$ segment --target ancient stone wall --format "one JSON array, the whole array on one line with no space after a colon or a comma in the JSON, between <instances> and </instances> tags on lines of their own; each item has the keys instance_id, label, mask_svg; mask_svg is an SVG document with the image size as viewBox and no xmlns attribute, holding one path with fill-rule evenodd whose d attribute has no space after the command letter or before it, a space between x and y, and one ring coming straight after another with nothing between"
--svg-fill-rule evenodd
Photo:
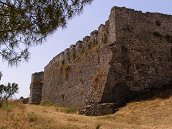
<instances>
[{"instance_id":1,"label":"ancient stone wall","mask_svg":"<svg viewBox=\"0 0 172 129\"><path fill-rule=\"evenodd\" d=\"M48 65L44 68L44 80L42 92L42 101L51 101L63 105L82 107L89 104L104 103L115 103L115 105L119 105L125 103L133 94L141 92L154 87L160 87L171 84L172 80L172 16L156 13L144 13L125 8L113 7L109 18L105 25L100 25L97 31L93 31L90 35L83 38L83 41L79 41L74 45L72 45L63 52L62 52L52 59Z\"/></svg>"},{"instance_id":2,"label":"ancient stone wall","mask_svg":"<svg viewBox=\"0 0 172 129\"><path fill-rule=\"evenodd\" d=\"M32 74L31 82L30 87L30 92L29 103L34 104L39 104L41 101L42 94L42 90L43 82L44 72L40 72Z\"/></svg>"},{"instance_id":3,"label":"ancient stone wall","mask_svg":"<svg viewBox=\"0 0 172 129\"><path fill-rule=\"evenodd\" d=\"M111 66L106 84L103 95L102 102L114 102L119 103L127 101L128 97L134 92L142 92L151 88L156 87L161 87L165 85L169 85L172 81L172 20L172 16L156 13L143 13L139 11L135 11L131 9L121 8L116 7L112 9L109 21L111 22L109 28L111 28L110 32L109 41L113 44L111 44L113 56L111 62ZM114 38L116 35L116 39Z\"/></svg>"},{"instance_id":4,"label":"ancient stone wall","mask_svg":"<svg viewBox=\"0 0 172 129\"><path fill-rule=\"evenodd\" d=\"M107 44L108 32L108 22L104 25L100 25L97 31L93 31L90 35L83 38L83 41L79 41L74 45L72 45L63 52L58 55L45 67L44 72L45 72L44 77L44 84L43 88L42 101L46 101L46 100L55 102L64 105L83 106L87 103L95 102L99 102L101 100L103 89L104 84L105 84L109 66L108 62L109 62L111 57L111 53L109 53L108 47L101 47ZM102 78L98 78L99 75Z\"/></svg>"}]
</instances>

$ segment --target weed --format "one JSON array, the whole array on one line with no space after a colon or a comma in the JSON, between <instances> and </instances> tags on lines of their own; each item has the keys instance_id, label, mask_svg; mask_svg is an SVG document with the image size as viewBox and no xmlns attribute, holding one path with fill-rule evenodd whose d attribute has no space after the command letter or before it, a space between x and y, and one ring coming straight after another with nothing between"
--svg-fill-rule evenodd
<instances>
[{"instance_id":1,"label":"weed","mask_svg":"<svg viewBox=\"0 0 172 129\"><path fill-rule=\"evenodd\" d=\"M4 111L11 112L13 108L13 105L6 102L2 103L1 107Z\"/></svg>"},{"instance_id":2,"label":"weed","mask_svg":"<svg viewBox=\"0 0 172 129\"><path fill-rule=\"evenodd\" d=\"M43 101L43 103L42 101L40 105L48 107L56 105L52 102L50 101Z\"/></svg>"},{"instance_id":3,"label":"weed","mask_svg":"<svg viewBox=\"0 0 172 129\"><path fill-rule=\"evenodd\" d=\"M32 112L28 113L27 114L27 121L31 123L37 121L38 119L38 115L36 113Z\"/></svg>"},{"instance_id":4,"label":"weed","mask_svg":"<svg viewBox=\"0 0 172 129\"><path fill-rule=\"evenodd\" d=\"M97 124L96 127L96 129L100 129L101 125L100 127L100 124Z\"/></svg>"},{"instance_id":5,"label":"weed","mask_svg":"<svg viewBox=\"0 0 172 129\"><path fill-rule=\"evenodd\" d=\"M72 129L74 128L68 127L60 127L57 129Z\"/></svg>"},{"instance_id":6,"label":"weed","mask_svg":"<svg viewBox=\"0 0 172 129\"><path fill-rule=\"evenodd\" d=\"M5 125L0 125L0 129L7 129L7 126Z\"/></svg>"},{"instance_id":7,"label":"weed","mask_svg":"<svg viewBox=\"0 0 172 129\"><path fill-rule=\"evenodd\" d=\"M73 107L67 107L69 108L65 108L64 111L66 113L76 113L77 109Z\"/></svg>"}]
</instances>

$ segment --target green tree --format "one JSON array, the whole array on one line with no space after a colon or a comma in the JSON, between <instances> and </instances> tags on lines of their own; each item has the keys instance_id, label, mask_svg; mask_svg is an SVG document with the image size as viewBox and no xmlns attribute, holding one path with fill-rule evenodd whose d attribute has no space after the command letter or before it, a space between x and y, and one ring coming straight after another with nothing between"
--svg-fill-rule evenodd
<instances>
[{"instance_id":1,"label":"green tree","mask_svg":"<svg viewBox=\"0 0 172 129\"><path fill-rule=\"evenodd\" d=\"M19 88L18 89L18 84L14 83L10 84L12 83L8 83L8 85L6 86L2 84L0 86L0 101L6 101L10 98L16 93L17 93Z\"/></svg>"},{"instance_id":2,"label":"green tree","mask_svg":"<svg viewBox=\"0 0 172 129\"><path fill-rule=\"evenodd\" d=\"M29 54L29 47L37 45L43 43L43 42L49 34L52 34L56 29L60 27L64 28L66 25L67 21L77 14L81 13L85 5L89 4L94 0L0 0L0 56L5 60L11 65L17 64L20 61L24 60L28 60Z\"/></svg>"}]
</instances>

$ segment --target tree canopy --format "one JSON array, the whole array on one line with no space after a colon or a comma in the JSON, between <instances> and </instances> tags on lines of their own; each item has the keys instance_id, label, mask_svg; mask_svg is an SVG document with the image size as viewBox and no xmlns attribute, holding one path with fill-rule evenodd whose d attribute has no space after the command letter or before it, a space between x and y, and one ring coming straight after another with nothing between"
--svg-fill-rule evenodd
<instances>
[{"instance_id":1,"label":"tree canopy","mask_svg":"<svg viewBox=\"0 0 172 129\"><path fill-rule=\"evenodd\" d=\"M28 60L29 56L29 47L37 45L43 43L43 42L49 34L52 34L56 29L60 27L64 28L66 25L67 21L77 14L81 13L85 5L89 4L94 0L0 0L0 56L5 60L11 65L17 64L20 61L24 60Z\"/></svg>"},{"instance_id":2,"label":"tree canopy","mask_svg":"<svg viewBox=\"0 0 172 129\"><path fill-rule=\"evenodd\" d=\"M0 87L0 102L4 100L6 101L10 98L16 93L17 93L19 88L18 89L18 84L14 83L10 84L12 83L8 83L8 85L5 85L1 84Z\"/></svg>"}]
</instances>

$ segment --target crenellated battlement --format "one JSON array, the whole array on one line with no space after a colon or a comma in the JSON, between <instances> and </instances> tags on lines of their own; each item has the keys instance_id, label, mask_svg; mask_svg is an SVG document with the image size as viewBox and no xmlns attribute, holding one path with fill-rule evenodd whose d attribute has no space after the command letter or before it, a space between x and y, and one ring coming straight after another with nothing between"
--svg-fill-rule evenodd
<instances>
[{"instance_id":1,"label":"crenellated battlement","mask_svg":"<svg viewBox=\"0 0 172 129\"><path fill-rule=\"evenodd\" d=\"M113 7L109 18L105 23L100 25L97 30L92 31L89 36L85 36L83 39L78 41L53 58L44 70L44 75L42 96L36 96L39 100L46 101L51 101L60 105L79 107L83 107L92 104L95 110L100 109L101 103L106 103L110 109L112 105L119 106L125 104L132 95L140 94L142 92L149 91L150 89L157 88L172 84L172 31L172 16L156 13L144 13L130 9L117 7ZM36 93L41 93L37 90L39 85L31 85L31 98L33 98ZM95 113L91 106L90 111ZM102 110L106 109L104 104ZM37 79L33 81L36 82Z\"/></svg>"},{"instance_id":2,"label":"crenellated battlement","mask_svg":"<svg viewBox=\"0 0 172 129\"><path fill-rule=\"evenodd\" d=\"M72 45L70 45L70 47L65 49L64 51L60 53L52 59L49 63L45 68L45 69L52 66L50 65L55 63L58 64L68 64L72 63L79 57L84 54L89 53L89 51L95 47L100 46L106 44L107 44L108 34L108 21L106 21L104 26L102 23L98 28L98 30L95 30L90 33L90 36L86 36L81 40L77 41L76 44Z\"/></svg>"}]
</instances>

